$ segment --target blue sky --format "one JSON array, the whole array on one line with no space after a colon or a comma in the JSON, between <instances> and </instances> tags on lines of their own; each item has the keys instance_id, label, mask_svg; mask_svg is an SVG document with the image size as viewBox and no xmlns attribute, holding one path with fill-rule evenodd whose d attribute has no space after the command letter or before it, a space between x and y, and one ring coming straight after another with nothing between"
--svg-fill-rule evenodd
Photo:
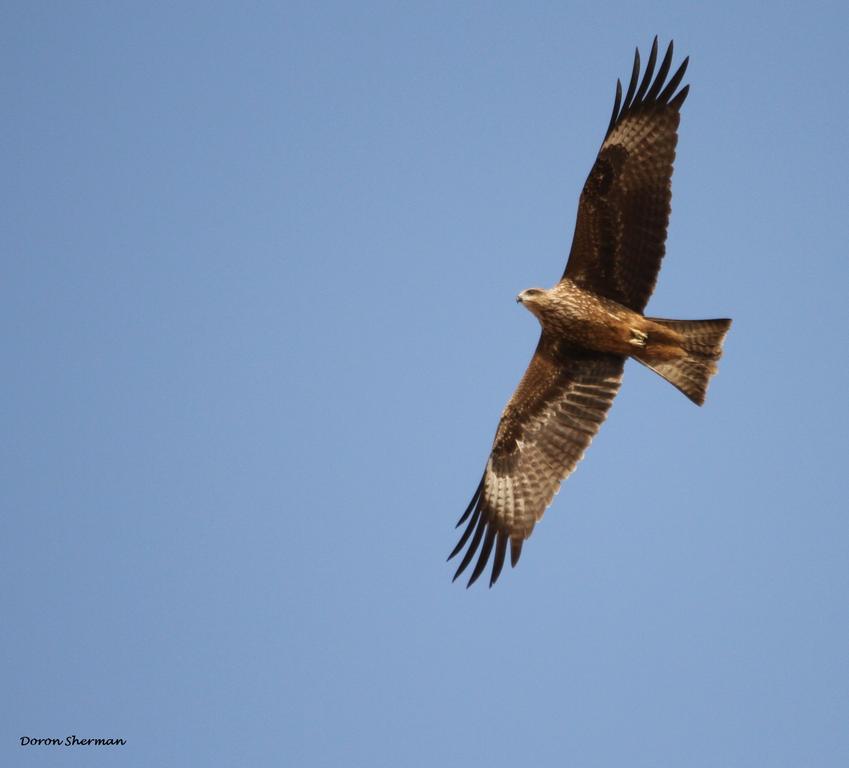
<instances>
[{"instance_id":1,"label":"blue sky","mask_svg":"<svg viewBox=\"0 0 849 768\"><path fill-rule=\"evenodd\" d=\"M844 7L837 3L396 4L8 3L0 13L0 83L4 100L0 303L2 451L0 762L5 765L580 766L846 766L849 759L849 523L847 499L846 308L849 177ZM677 155L667 256L649 312L663 317L734 317L723 362L702 410L641 366L630 364L606 425L524 549L521 564L491 590L450 583L454 524L477 484L501 410L524 369L539 335L535 319L512 301L521 289L556 282L568 254L578 195L607 125L616 78L628 76L635 44L647 50L655 33L691 59ZM127 738L118 749L19 747L20 736L64 736Z\"/></svg>"}]
</instances>

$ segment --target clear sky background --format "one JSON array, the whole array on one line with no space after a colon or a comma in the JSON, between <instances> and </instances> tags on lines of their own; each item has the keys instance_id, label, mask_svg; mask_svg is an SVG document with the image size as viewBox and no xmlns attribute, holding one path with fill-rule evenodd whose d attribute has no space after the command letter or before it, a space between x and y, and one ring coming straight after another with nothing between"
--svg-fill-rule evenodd
<instances>
[{"instance_id":1,"label":"clear sky background","mask_svg":"<svg viewBox=\"0 0 849 768\"><path fill-rule=\"evenodd\" d=\"M0 86L3 98L0 323L2 358L0 764L11 766L704 766L849 766L849 513L847 471L849 167L845 3L116 3L5 2L0 13ZM529 360L539 332L535 318L512 301L520 290L557 281L569 250L578 195L606 128L617 77L628 77L635 44L646 52L655 33L691 59L677 157L667 257L649 311L668 317L734 317L724 359L703 410L633 362L605 427L525 547L519 568L505 571L495 589L451 583L455 522L476 487L501 410ZM19 738L70 736L127 738L120 749L19 747Z\"/></svg>"}]
</instances>

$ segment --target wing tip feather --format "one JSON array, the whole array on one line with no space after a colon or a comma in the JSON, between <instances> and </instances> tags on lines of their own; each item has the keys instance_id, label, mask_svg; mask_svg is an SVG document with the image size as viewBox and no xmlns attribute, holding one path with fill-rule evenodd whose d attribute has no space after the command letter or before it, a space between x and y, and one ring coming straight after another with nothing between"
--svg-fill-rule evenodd
<instances>
[{"instance_id":1,"label":"wing tip feather","mask_svg":"<svg viewBox=\"0 0 849 768\"><path fill-rule=\"evenodd\" d=\"M636 46L633 65L627 93L622 106L622 111L627 110L630 106L635 93L639 75L640 67L640 61L639 48Z\"/></svg>"},{"instance_id":2,"label":"wing tip feather","mask_svg":"<svg viewBox=\"0 0 849 768\"><path fill-rule=\"evenodd\" d=\"M508 538L507 534L500 530L496 538L495 553L492 570L490 578L489 589L496 583L500 575L504 563Z\"/></svg>"},{"instance_id":3,"label":"wing tip feather","mask_svg":"<svg viewBox=\"0 0 849 768\"><path fill-rule=\"evenodd\" d=\"M449 561L459 554L468 543L468 547L452 578L452 584L464 573L477 553L477 560L465 588L471 587L479 578L485 569L494 551L489 583L490 588L499 580L506 559L507 545L510 544L510 555L511 567L515 567L518 562L524 538L514 538L497 524L486 511L482 493L483 479L473 499L473 503L464 515L461 522L468 520L466 527L447 559Z\"/></svg>"},{"instance_id":4,"label":"wing tip feather","mask_svg":"<svg viewBox=\"0 0 849 768\"><path fill-rule=\"evenodd\" d=\"M496 532L495 527L491 524L486 526L486 532L477 562L473 571L467 584L467 588L471 587L480 576L485 568L491 553Z\"/></svg>"},{"instance_id":5,"label":"wing tip feather","mask_svg":"<svg viewBox=\"0 0 849 768\"><path fill-rule=\"evenodd\" d=\"M485 475L481 479L477 488L468 506L456 524L455 528L459 527L469 516L478 502L483 489L484 479Z\"/></svg>"},{"instance_id":6,"label":"wing tip feather","mask_svg":"<svg viewBox=\"0 0 849 768\"><path fill-rule=\"evenodd\" d=\"M674 98L670 100L669 105L676 109L680 109L687 97L690 87L688 83L678 92Z\"/></svg>"},{"instance_id":7,"label":"wing tip feather","mask_svg":"<svg viewBox=\"0 0 849 768\"><path fill-rule=\"evenodd\" d=\"M479 504L465 529L458 542L446 560L449 561L459 553L472 533L476 528L478 522L478 518L481 512Z\"/></svg>"},{"instance_id":8,"label":"wing tip feather","mask_svg":"<svg viewBox=\"0 0 849 768\"><path fill-rule=\"evenodd\" d=\"M617 78L614 104L606 135L609 135L616 123L622 101L622 92L621 81Z\"/></svg>"},{"instance_id":9,"label":"wing tip feather","mask_svg":"<svg viewBox=\"0 0 849 768\"><path fill-rule=\"evenodd\" d=\"M683 78L689 62L689 56L685 57L667 83L667 76L671 67L674 51L674 40L670 40L656 75L655 70L658 54L658 36L655 34L642 79L639 78L640 70L639 47L635 51L634 63L628 88L623 99L621 81L617 79L616 94L611 118L605 136L605 140L626 116L641 109L656 105L664 105L679 110L686 97L689 85L674 93Z\"/></svg>"},{"instance_id":10,"label":"wing tip feather","mask_svg":"<svg viewBox=\"0 0 849 768\"><path fill-rule=\"evenodd\" d=\"M463 573L468 566L475 554L478 548L485 529L487 520L485 514L480 514L472 539L464 556L458 567L452 580L453 581ZM471 524L468 532L471 530Z\"/></svg>"},{"instance_id":11,"label":"wing tip feather","mask_svg":"<svg viewBox=\"0 0 849 768\"><path fill-rule=\"evenodd\" d=\"M511 544L511 567L515 568L519 561L521 555L523 544L523 539L517 538L511 538L510 542Z\"/></svg>"}]
</instances>

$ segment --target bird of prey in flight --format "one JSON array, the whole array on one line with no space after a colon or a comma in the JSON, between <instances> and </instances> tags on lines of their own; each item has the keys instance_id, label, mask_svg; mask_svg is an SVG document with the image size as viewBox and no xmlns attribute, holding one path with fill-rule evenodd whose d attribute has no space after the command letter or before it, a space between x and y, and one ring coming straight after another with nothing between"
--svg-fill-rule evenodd
<instances>
[{"instance_id":1,"label":"bird of prey in flight","mask_svg":"<svg viewBox=\"0 0 849 768\"><path fill-rule=\"evenodd\" d=\"M625 96L618 80L611 119L597 157L582 190L570 254L562 280L550 289L531 288L520 293L516 300L536 316L542 328L539 343L524 376L503 411L481 482L458 524L468 523L449 560L468 546L454 576L455 580L479 553L467 585L474 584L493 555L490 586L496 582L503 568L508 542L513 567L518 562L522 547L566 477L572 472L601 425L620 386L625 360L631 357L659 374L697 404L703 404L709 380L714 373L731 320L672 320L644 316L644 309L654 287L665 250L679 114L690 86L679 88L689 60L685 59L667 82L674 48L671 42L655 75L658 49L656 37L642 79L638 49Z\"/></svg>"}]
</instances>

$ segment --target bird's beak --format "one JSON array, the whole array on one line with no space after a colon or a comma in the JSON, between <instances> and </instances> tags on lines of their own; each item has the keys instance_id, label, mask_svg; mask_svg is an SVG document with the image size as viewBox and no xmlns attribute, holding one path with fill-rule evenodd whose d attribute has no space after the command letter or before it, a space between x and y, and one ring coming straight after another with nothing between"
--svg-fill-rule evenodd
<instances>
[{"instance_id":1,"label":"bird's beak","mask_svg":"<svg viewBox=\"0 0 849 768\"><path fill-rule=\"evenodd\" d=\"M517 294L516 301L518 303L522 303L522 297L520 293L518 296Z\"/></svg>"}]
</instances>

